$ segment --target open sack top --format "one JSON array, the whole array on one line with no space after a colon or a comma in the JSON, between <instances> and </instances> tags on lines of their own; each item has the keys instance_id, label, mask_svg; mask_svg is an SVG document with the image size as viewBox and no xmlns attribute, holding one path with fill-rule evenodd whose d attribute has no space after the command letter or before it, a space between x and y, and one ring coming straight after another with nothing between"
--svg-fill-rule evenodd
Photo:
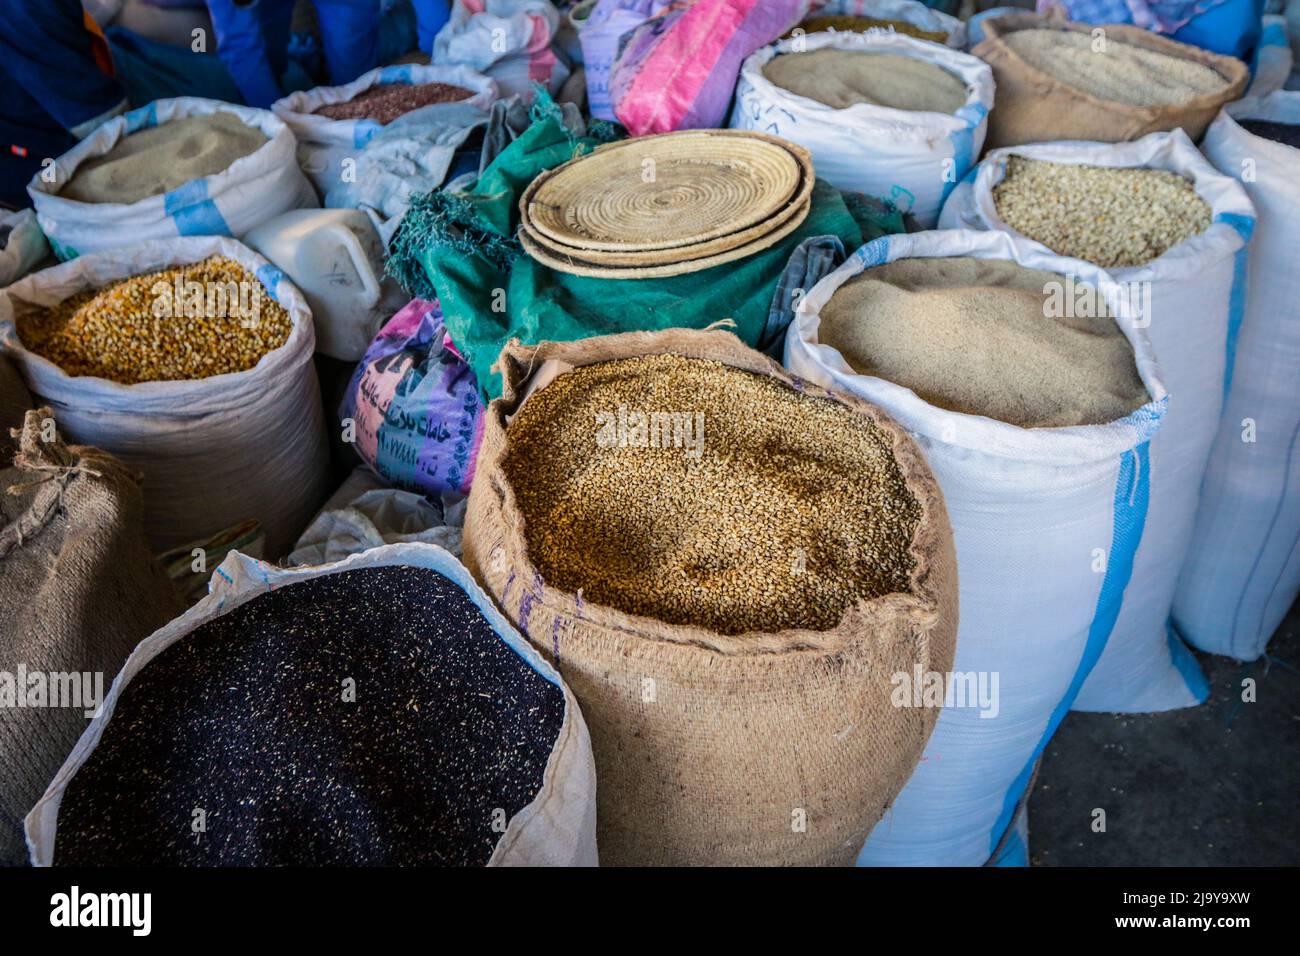
<instances>
[{"instance_id":1,"label":"open sack top","mask_svg":"<svg viewBox=\"0 0 1300 956\"><path fill-rule=\"evenodd\" d=\"M999 232L945 230L880 237L857 250L842 266L815 285L801 301L786 338L786 364L797 368L802 363L790 361L793 353L824 368L839 387L886 405L906 430L983 454L1063 464L1096 462L1115 458L1155 434L1169 401L1148 337L1139 324L1120 283L1109 273L1088 263L1051 254L1042 247ZM854 371L838 350L819 341L820 311L843 284L870 268L901 259L956 257L1012 261L1027 268L1054 272L1094 287L1132 348L1138 374L1151 400L1121 419L1101 425L1026 428L983 416L946 410L927 403L908 387ZM963 422L959 430L947 426L954 418Z\"/></svg>"}]
</instances>

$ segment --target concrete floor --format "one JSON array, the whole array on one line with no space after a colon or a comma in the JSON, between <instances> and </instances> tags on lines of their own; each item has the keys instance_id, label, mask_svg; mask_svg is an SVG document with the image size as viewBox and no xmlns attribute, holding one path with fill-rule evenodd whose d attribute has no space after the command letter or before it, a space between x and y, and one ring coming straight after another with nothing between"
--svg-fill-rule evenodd
<instances>
[{"instance_id":1,"label":"concrete floor","mask_svg":"<svg viewBox=\"0 0 1300 956\"><path fill-rule=\"evenodd\" d=\"M1211 698L1200 707L1152 715L1069 714L1047 749L1029 806L1030 854L1033 866L1295 866L1300 864L1300 609L1298 603L1283 622L1263 658L1251 665L1212 655L1197 655L1211 685ZM1255 703L1241 702L1241 680L1255 677L1257 696ZM1092 832L1094 808L1106 810L1106 833Z\"/></svg>"}]
</instances>

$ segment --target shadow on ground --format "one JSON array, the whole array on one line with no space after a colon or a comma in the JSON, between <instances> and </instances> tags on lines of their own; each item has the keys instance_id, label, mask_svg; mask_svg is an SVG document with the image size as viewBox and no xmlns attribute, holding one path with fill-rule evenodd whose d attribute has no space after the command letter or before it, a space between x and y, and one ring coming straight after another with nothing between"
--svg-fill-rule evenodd
<instances>
[{"instance_id":1,"label":"shadow on ground","mask_svg":"<svg viewBox=\"0 0 1300 956\"><path fill-rule=\"evenodd\" d=\"M1068 714L1046 752L1029 806L1030 850L1033 865L1057 866L1296 866L1300 861L1300 610L1298 603L1283 622L1263 658L1249 665L1213 655L1197 655L1211 685L1211 698L1201 707L1153 715ZM1256 702L1242 702L1242 681L1249 676L1256 680ZM1093 832L1094 809L1105 809L1106 832Z\"/></svg>"}]
</instances>

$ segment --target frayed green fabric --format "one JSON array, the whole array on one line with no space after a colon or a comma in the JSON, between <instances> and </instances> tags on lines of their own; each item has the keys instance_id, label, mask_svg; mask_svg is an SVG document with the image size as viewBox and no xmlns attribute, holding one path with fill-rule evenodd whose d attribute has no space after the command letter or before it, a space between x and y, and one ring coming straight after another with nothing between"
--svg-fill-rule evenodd
<instances>
[{"instance_id":1,"label":"frayed green fabric","mask_svg":"<svg viewBox=\"0 0 1300 956\"><path fill-rule=\"evenodd\" d=\"M463 196L444 190L418 196L412 201L391 242L386 272L416 298L431 299L436 297L434 286L422 263L421 254L430 248L444 247L466 256L480 255L498 269L507 271L522 249L518 241L485 228L478 219L475 206Z\"/></svg>"},{"instance_id":2,"label":"frayed green fabric","mask_svg":"<svg viewBox=\"0 0 1300 956\"><path fill-rule=\"evenodd\" d=\"M792 250L809 236L836 235L849 250L862 245L862 233L839 191L823 182L815 183L809 213L799 228L773 246L733 262L692 273L655 279L612 279L584 277L550 269L523 253L514 236L519 226L518 200L538 174L585 154L619 135L614 125L590 123L584 136L565 128L559 106L541 92L533 104L530 126L501 151L469 190L454 195L442 190L413 201L390 246L389 272L414 296L439 299L448 335L475 374L485 402L499 396L502 382L494 366L506 342L570 341L595 335L674 328L704 328L720 320L730 320L739 339L754 347L765 329L775 289Z\"/></svg>"}]
</instances>

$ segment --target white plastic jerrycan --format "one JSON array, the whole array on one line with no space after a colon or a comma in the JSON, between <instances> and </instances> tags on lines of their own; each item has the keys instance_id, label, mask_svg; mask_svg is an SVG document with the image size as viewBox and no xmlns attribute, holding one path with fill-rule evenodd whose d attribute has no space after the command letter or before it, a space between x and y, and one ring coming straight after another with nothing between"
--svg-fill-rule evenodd
<instances>
[{"instance_id":1,"label":"white plastic jerrycan","mask_svg":"<svg viewBox=\"0 0 1300 956\"><path fill-rule=\"evenodd\" d=\"M384 321L409 299L395 282L383 277L384 246L377 232L364 213L355 209L297 209L276 216L249 232L242 241L278 267L306 296L314 318L317 352L345 361L359 361Z\"/></svg>"}]
</instances>

